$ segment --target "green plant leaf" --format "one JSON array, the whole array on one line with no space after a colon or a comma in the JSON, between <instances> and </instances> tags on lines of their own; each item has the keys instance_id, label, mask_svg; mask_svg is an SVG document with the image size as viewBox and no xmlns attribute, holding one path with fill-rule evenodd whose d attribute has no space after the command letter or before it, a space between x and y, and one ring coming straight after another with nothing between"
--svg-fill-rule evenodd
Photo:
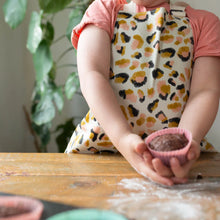
<instances>
[{"instance_id":1,"label":"green plant leaf","mask_svg":"<svg viewBox=\"0 0 220 220\"><path fill-rule=\"evenodd\" d=\"M36 105L35 110L32 115L32 120L33 120L35 124L40 125L47 123L49 123L55 116L55 108L52 101L53 97L52 98L51 94L45 94L40 100L38 104Z\"/></svg>"},{"instance_id":2,"label":"green plant leaf","mask_svg":"<svg viewBox=\"0 0 220 220\"><path fill-rule=\"evenodd\" d=\"M62 87L57 87L53 89L53 99L56 105L59 112L61 112L63 108L64 104L64 99L62 89Z\"/></svg>"},{"instance_id":3,"label":"green plant leaf","mask_svg":"<svg viewBox=\"0 0 220 220\"><path fill-rule=\"evenodd\" d=\"M68 100L72 99L72 98L74 94L79 88L79 80L77 74L74 72L70 74L65 84L65 92L67 99L70 99Z\"/></svg>"},{"instance_id":4,"label":"green plant leaf","mask_svg":"<svg viewBox=\"0 0 220 220\"><path fill-rule=\"evenodd\" d=\"M32 123L32 127L33 129L40 138L41 142L41 152L47 152L47 148L46 147L50 140L51 134L50 136L51 130L50 132L51 124L52 123L41 124L43 125L38 125L33 122Z\"/></svg>"},{"instance_id":5,"label":"green plant leaf","mask_svg":"<svg viewBox=\"0 0 220 220\"><path fill-rule=\"evenodd\" d=\"M46 13L55 13L62 10L63 9L74 0L37 0L39 1L39 5L42 10Z\"/></svg>"},{"instance_id":6,"label":"green plant leaf","mask_svg":"<svg viewBox=\"0 0 220 220\"><path fill-rule=\"evenodd\" d=\"M54 28L51 22L48 21L46 24L41 24L41 27L43 31L43 35L44 41L45 39L50 46L52 42L53 42L54 36Z\"/></svg>"},{"instance_id":7,"label":"green plant leaf","mask_svg":"<svg viewBox=\"0 0 220 220\"><path fill-rule=\"evenodd\" d=\"M58 146L59 150L59 152L64 152L71 137L72 133L75 129L76 128L74 124L74 118L69 118L71 119L68 119L65 123L58 126L57 125L56 132L60 132L60 133L56 138L56 142Z\"/></svg>"},{"instance_id":8,"label":"green plant leaf","mask_svg":"<svg viewBox=\"0 0 220 220\"><path fill-rule=\"evenodd\" d=\"M53 62L53 65L49 73L49 77L50 81L55 81L56 77L57 67L56 66L56 62Z\"/></svg>"},{"instance_id":9,"label":"green plant leaf","mask_svg":"<svg viewBox=\"0 0 220 220\"><path fill-rule=\"evenodd\" d=\"M29 30L28 34L27 45L26 45L28 49L31 53L35 53L42 39L43 33L41 27L42 10L38 15L38 13L34 11L32 13L29 25Z\"/></svg>"},{"instance_id":10,"label":"green plant leaf","mask_svg":"<svg viewBox=\"0 0 220 220\"><path fill-rule=\"evenodd\" d=\"M74 8L69 15L69 21L66 31L66 36L70 42L71 40L71 36L73 27L74 27L78 24L79 24L83 16L83 12L82 9L76 8Z\"/></svg>"},{"instance_id":11,"label":"green plant leaf","mask_svg":"<svg viewBox=\"0 0 220 220\"><path fill-rule=\"evenodd\" d=\"M27 0L6 0L3 6L4 15L5 19L5 22L8 23L11 28L14 29L22 22L25 16L27 7Z\"/></svg>"},{"instance_id":12,"label":"green plant leaf","mask_svg":"<svg viewBox=\"0 0 220 220\"><path fill-rule=\"evenodd\" d=\"M34 113L36 110L37 105L40 101L41 97L41 94L37 91L38 89L36 85L35 86L34 91L33 92L31 102L32 100L31 107L31 114L35 114Z\"/></svg>"},{"instance_id":13,"label":"green plant leaf","mask_svg":"<svg viewBox=\"0 0 220 220\"><path fill-rule=\"evenodd\" d=\"M48 75L53 65L53 61L49 46L47 42L46 41L42 41L39 46L36 52L33 56L34 66L36 73L36 80L38 84L43 84L41 83L48 80Z\"/></svg>"}]
</instances>

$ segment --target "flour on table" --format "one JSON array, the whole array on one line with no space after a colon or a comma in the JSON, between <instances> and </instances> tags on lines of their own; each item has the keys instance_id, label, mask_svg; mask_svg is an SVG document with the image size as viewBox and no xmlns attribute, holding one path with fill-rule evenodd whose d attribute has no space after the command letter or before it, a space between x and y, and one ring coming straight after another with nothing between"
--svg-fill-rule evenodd
<instances>
[{"instance_id":1,"label":"flour on table","mask_svg":"<svg viewBox=\"0 0 220 220\"><path fill-rule=\"evenodd\" d=\"M118 185L118 189L113 196L111 200L109 200L110 208L114 211L125 215L128 219L137 220L203 220L220 220L220 182L215 179L210 179L198 181L192 181L186 184L177 185L170 187L162 187L142 178L135 178L131 179L122 179Z\"/></svg>"}]
</instances>

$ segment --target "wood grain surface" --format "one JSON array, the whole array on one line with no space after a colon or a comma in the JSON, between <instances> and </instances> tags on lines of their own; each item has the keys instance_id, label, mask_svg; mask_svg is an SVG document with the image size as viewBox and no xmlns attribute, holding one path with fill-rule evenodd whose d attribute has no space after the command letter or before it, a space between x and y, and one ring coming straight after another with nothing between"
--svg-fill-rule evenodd
<instances>
[{"instance_id":1,"label":"wood grain surface","mask_svg":"<svg viewBox=\"0 0 220 220\"><path fill-rule=\"evenodd\" d=\"M31 196L40 199L84 207L88 207L108 209L110 206L109 201L122 190L119 184L123 179L133 179L137 180L148 181L134 170L121 155L117 154L113 155L93 155L73 154L51 153L0 153L0 192ZM203 179L208 178L208 179L215 178L220 183L220 163L220 153L204 153L200 158L193 168L190 174L190 179L195 180L198 174L202 175ZM216 201L220 202L220 194L214 197ZM123 190L123 193L129 194L132 190ZM219 187L216 191L220 192Z\"/></svg>"}]
</instances>

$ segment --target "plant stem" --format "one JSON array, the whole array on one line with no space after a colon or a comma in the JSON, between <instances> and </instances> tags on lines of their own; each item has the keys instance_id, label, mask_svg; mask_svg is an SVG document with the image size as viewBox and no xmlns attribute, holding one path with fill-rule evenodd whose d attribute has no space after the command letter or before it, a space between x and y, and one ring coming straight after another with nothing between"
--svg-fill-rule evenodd
<instances>
[{"instance_id":1,"label":"plant stem","mask_svg":"<svg viewBox=\"0 0 220 220\"><path fill-rule=\"evenodd\" d=\"M54 19L54 18L56 14L53 14L51 18L51 23L53 23Z\"/></svg>"},{"instance_id":2,"label":"plant stem","mask_svg":"<svg viewBox=\"0 0 220 220\"><path fill-rule=\"evenodd\" d=\"M75 94L80 96L83 97L84 97L81 92L76 91Z\"/></svg>"},{"instance_id":3,"label":"plant stem","mask_svg":"<svg viewBox=\"0 0 220 220\"><path fill-rule=\"evenodd\" d=\"M64 65L57 66L57 69L68 67L77 67L77 65L75 64L62 64Z\"/></svg>"},{"instance_id":4,"label":"plant stem","mask_svg":"<svg viewBox=\"0 0 220 220\"><path fill-rule=\"evenodd\" d=\"M35 132L32 127L31 122L31 120L28 112L25 106L23 106L23 110L25 114L26 119L27 121L30 132L34 139L34 144L36 149L38 153L41 153L42 152L40 146L38 142L37 136Z\"/></svg>"},{"instance_id":5,"label":"plant stem","mask_svg":"<svg viewBox=\"0 0 220 220\"><path fill-rule=\"evenodd\" d=\"M73 50L73 48L71 47L69 48L62 53L57 60L56 63L58 63L68 52Z\"/></svg>"},{"instance_id":6,"label":"plant stem","mask_svg":"<svg viewBox=\"0 0 220 220\"><path fill-rule=\"evenodd\" d=\"M65 37L67 36L65 35L63 35L59 37L55 40L54 40L52 44L54 44L61 40Z\"/></svg>"}]
</instances>

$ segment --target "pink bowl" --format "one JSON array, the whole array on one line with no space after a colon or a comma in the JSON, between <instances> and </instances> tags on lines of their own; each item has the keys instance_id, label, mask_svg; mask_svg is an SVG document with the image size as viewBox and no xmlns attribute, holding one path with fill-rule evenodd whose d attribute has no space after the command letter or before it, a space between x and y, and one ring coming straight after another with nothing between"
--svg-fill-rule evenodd
<instances>
[{"instance_id":1,"label":"pink bowl","mask_svg":"<svg viewBox=\"0 0 220 220\"><path fill-rule=\"evenodd\" d=\"M18 196L0 196L0 219L3 220L39 220L42 214L43 209L43 205L40 201L30 198Z\"/></svg>"},{"instance_id":2,"label":"pink bowl","mask_svg":"<svg viewBox=\"0 0 220 220\"><path fill-rule=\"evenodd\" d=\"M187 160L187 153L191 145L192 140L192 136L191 132L185 129L176 127L174 128L169 128L160 130L155 132L151 134L145 139L145 143L147 144L148 148L154 158L160 158L165 165L170 166L170 159L173 157L177 158L182 166ZM185 135L188 140L188 144L183 148L178 150L168 151L156 151L152 149L149 147L149 143L156 137L165 134L185 134Z\"/></svg>"}]
</instances>

